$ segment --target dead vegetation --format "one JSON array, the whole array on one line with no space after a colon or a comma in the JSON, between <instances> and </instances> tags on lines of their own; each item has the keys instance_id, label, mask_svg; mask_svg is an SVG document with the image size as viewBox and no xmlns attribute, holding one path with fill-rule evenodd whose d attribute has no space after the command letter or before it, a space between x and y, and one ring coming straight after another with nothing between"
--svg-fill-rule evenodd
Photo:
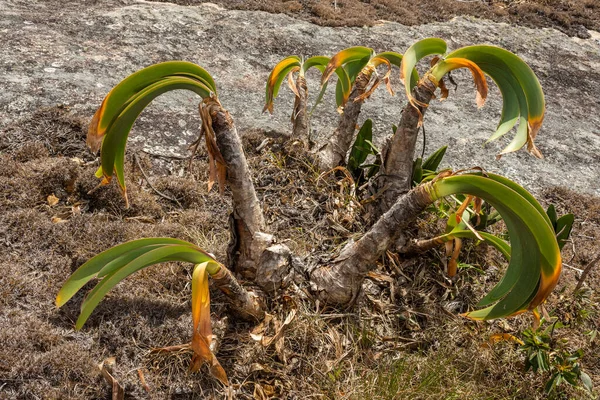
<instances>
[{"instance_id":1,"label":"dead vegetation","mask_svg":"<svg viewBox=\"0 0 600 400\"><path fill-rule=\"evenodd\" d=\"M347 310L324 309L309 296L301 283L267 301L270 316L259 326L237 321L226 314L221 293L213 292L214 331L220 338L219 358L233 385L229 393L204 373L187 375L190 353L164 354L151 352L151 348L188 342L191 334L189 317L190 269L174 262L144 269L121 283L98 308L82 331L72 330L81 296L59 311L54 308L54 296L68 275L90 257L123 241L150 236L170 236L194 242L223 259L226 253L229 197L206 192L206 153L200 151L189 172L159 178L153 174L160 161L141 152L139 166L128 160L130 208L126 210L116 184L93 190L95 162L83 145L84 125L65 108L47 109L0 132L0 248L2 253L0 283L0 398L107 398L110 390L96 365L110 357L117 358L112 373L132 398L178 399L235 397L240 399L297 398L307 397L360 399L505 398L543 398L544 378L523 371L523 355L509 341L487 347L487 338L497 332L517 334L532 323L527 316L479 324L458 317L498 280L505 262L490 247L467 245L461 256L462 266L454 283L441 270L441 252L434 250L423 256L405 259L389 252L366 281L356 307ZM350 182L341 174L318 175L302 153L287 154L284 137L270 137L269 144L256 151L265 138L264 132L245 132L244 143L269 228L300 257L294 262L314 265L339 250L362 226ZM598 199L576 194L560 187L546 190L543 200L558 205L558 213L573 212L577 215L572 241L563 252L566 267L556 292L549 298L548 311L570 325L559 332L573 349L584 348L583 366L599 387L598 339L592 340L585 334L597 328L599 267L587 277L584 295L572 295L579 271L596 256L600 227ZM424 237L440 231L436 219L424 213L412 233ZM138 169L142 167L157 190L178 200L179 204L155 194ZM585 392L562 387L562 396L585 398ZM187 168L187 160L171 159L171 171Z\"/></svg>"},{"instance_id":2,"label":"dead vegetation","mask_svg":"<svg viewBox=\"0 0 600 400\"><path fill-rule=\"evenodd\" d=\"M258 10L273 13L282 13L317 24L327 26L372 26L383 20L398 22L407 25L417 25L429 23L433 21L445 21L459 15L472 16L536 28L549 27L559 30L569 35L584 38L590 37L586 29L600 31L600 4L595 0L480 0L468 1L446 0L423 0L419 1L401 0L340 0L336 1L322 0L249 0L245 1L233 0L210 0L229 9ZM177 4L192 5L207 2L206 0L174 0Z\"/></svg>"}]
</instances>

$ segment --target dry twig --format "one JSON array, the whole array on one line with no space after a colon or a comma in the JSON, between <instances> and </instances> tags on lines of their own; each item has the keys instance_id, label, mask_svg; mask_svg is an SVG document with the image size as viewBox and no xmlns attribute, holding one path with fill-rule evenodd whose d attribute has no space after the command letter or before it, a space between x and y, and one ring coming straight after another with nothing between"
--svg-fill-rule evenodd
<instances>
[{"instance_id":1,"label":"dry twig","mask_svg":"<svg viewBox=\"0 0 600 400\"><path fill-rule=\"evenodd\" d=\"M582 273L578 283L575 288L573 292L579 291L582 286L585 280L589 274L593 266L597 264L600 260L600 254L598 254L598 256L585 267Z\"/></svg>"},{"instance_id":2,"label":"dry twig","mask_svg":"<svg viewBox=\"0 0 600 400\"><path fill-rule=\"evenodd\" d=\"M176 198L168 196L160 191L155 187L153 185L144 170L143 170L138 157L136 153L134 156L136 164L146 181L150 187L155 193L164 198L171 201L176 203L180 208L183 208L181 204Z\"/></svg>"}]
</instances>

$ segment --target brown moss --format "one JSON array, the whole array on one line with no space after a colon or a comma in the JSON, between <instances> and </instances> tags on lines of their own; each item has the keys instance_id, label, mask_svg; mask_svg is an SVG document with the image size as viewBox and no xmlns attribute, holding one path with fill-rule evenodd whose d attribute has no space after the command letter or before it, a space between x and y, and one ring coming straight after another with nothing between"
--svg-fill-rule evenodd
<instances>
[{"instance_id":1,"label":"brown moss","mask_svg":"<svg viewBox=\"0 0 600 400\"><path fill-rule=\"evenodd\" d=\"M231 199L206 190L206 154L201 151L189 172L163 178L153 159L142 158L142 166L156 188L180 199L181 207L155 194L128 159L126 173L131 206L128 210L115 183L88 193L98 182L93 176L96 166L49 153L25 151L40 148L31 137L0 157L0 389L9 398L106 398L110 392L95 366L107 357L116 356L116 375L131 398L148 398L139 381L137 370L142 368L153 398L219 397L224 389L206 374L187 375L190 354L160 355L148 352L150 348L186 343L191 335L189 265L170 263L149 267L127 278L111 291L79 333L72 329L83 297L91 282L61 309L54 308L54 296L66 278L92 256L117 244L140 237L165 236L190 240L223 259L229 238L227 227ZM467 321L455 315L471 307L498 280L505 262L489 250L466 243L460 260L486 272L462 269L453 283L444 276L437 250L413 259L383 257L376 271L390 279L369 278L355 309L333 310L314 305L302 283L280 297L269 300L269 313L282 322L293 308L297 313L278 344L265 347L248 336L253 327L227 315L221 294L212 292L212 311L214 319L230 318L217 335L222 341L218 357L233 383L237 398L253 398L255 390L281 397L370 398L542 398L543 378L523 373L522 356L513 345L503 344L491 349L481 348L489 334L501 332L517 333L531 324L527 316L484 324ZM319 178L311 166L308 153L286 154L286 136L256 131L245 136L244 143L270 229L306 263L318 264L337 252L346 241L364 229L359 213L348 213L347 202L352 199L340 176L331 174ZM599 200L554 187L545 192L545 202L556 204L560 213L575 212L574 249L567 245L564 260L579 269L589 258L600 235ZM580 311L598 312L598 273L589 275L590 301L565 301L578 279L574 270L566 269L546 308L564 320ZM563 330L560 336L585 349L584 368L596 381L600 370L585 332L594 326L589 318ZM433 235L443 229L443 221L425 214L415 227L421 235ZM63 133L64 123L45 113L51 122L35 121L48 129L44 132L50 144ZM188 168L186 160L171 160L167 172ZM262 151L255 150L267 135L272 141ZM60 201L51 207L45 197L54 193ZM85 148L68 156L84 159ZM273 324L264 333L275 335ZM17 124L14 131L25 130Z\"/></svg>"},{"instance_id":2,"label":"brown moss","mask_svg":"<svg viewBox=\"0 0 600 400\"><path fill-rule=\"evenodd\" d=\"M525 0L521 1L507 0L469 1L441 0L424 0L420 1L400 0L339 0L335 2L327 0L301 0L297 1L279 0L264 1L260 0L239 1L235 0L219 0L213 1L228 8L236 9L265 11L273 13L283 13L321 25L330 26L372 26L380 20L389 20L408 25L415 25L429 23L433 21L445 21L460 15L465 15L488 19L500 22L507 22L530 27L553 27L571 36L588 36L581 28L600 30L600 15L593 10L599 8L597 0ZM188 5L202 3L208 0L175 0L176 3Z\"/></svg>"}]
</instances>

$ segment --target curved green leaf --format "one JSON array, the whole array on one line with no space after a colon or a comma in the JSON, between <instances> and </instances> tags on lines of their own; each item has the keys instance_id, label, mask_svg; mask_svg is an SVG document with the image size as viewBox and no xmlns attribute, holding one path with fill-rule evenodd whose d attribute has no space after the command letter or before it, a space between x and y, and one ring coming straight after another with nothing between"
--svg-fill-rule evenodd
<instances>
[{"instance_id":1,"label":"curved green leaf","mask_svg":"<svg viewBox=\"0 0 600 400\"><path fill-rule=\"evenodd\" d=\"M266 91L266 100L263 112L268 110L271 114L273 110L273 101L277 96L282 82L290 71L295 68L301 67L301 59L297 56L290 56L285 58L275 65L268 78L266 84L265 93Z\"/></svg>"},{"instance_id":2,"label":"curved green leaf","mask_svg":"<svg viewBox=\"0 0 600 400\"><path fill-rule=\"evenodd\" d=\"M103 132L111 125L114 120L122 111L126 103L141 90L145 88L149 85L168 76L185 76L199 81L211 91L217 93L215 82L209 73L201 67L193 63L182 61L170 61L153 65L145 68L130 75L113 88L106 97L101 107L102 111L98 123L98 131Z\"/></svg>"},{"instance_id":3,"label":"curved green leaf","mask_svg":"<svg viewBox=\"0 0 600 400\"><path fill-rule=\"evenodd\" d=\"M179 89L184 89L193 91L202 97L206 97L210 95L210 89L201 82L185 77L166 77L150 85L139 92L129 103L108 128L102 144L101 160L102 170L106 181L110 182L113 172L117 175L118 181L124 192L126 189L124 175L124 157L126 144L129 133L136 119L143 110L153 99L162 94L169 91Z\"/></svg>"},{"instance_id":4,"label":"curved green leaf","mask_svg":"<svg viewBox=\"0 0 600 400\"><path fill-rule=\"evenodd\" d=\"M367 47L357 46L358 47L353 47L342 50L332 57L326 67L321 79L321 85L324 85L330 78L334 71L348 63L357 61L364 62L365 66L372 57L374 53L372 49Z\"/></svg>"},{"instance_id":5,"label":"curved green leaf","mask_svg":"<svg viewBox=\"0 0 600 400\"><path fill-rule=\"evenodd\" d=\"M347 101L350 95L352 86L351 82L344 68L340 67L335 70L335 72L338 77L336 88L336 103L338 107L343 107ZM323 87L327 84L326 83Z\"/></svg>"},{"instance_id":6,"label":"curved green leaf","mask_svg":"<svg viewBox=\"0 0 600 400\"><path fill-rule=\"evenodd\" d=\"M309 58L302 64L301 70L301 74L303 77L310 68L315 67L319 69L322 74L325 68L329 62L330 58L325 56L314 56Z\"/></svg>"},{"instance_id":7,"label":"curved green leaf","mask_svg":"<svg viewBox=\"0 0 600 400\"><path fill-rule=\"evenodd\" d=\"M446 42L438 38L428 38L419 41L409 47L403 56L401 66L401 79L404 83L407 97L412 103L414 99L413 98L411 92L416 84L412 78L408 80L404 79L408 76L412 75L417 63L423 58L429 55L444 54L447 48Z\"/></svg>"},{"instance_id":8,"label":"curved green leaf","mask_svg":"<svg viewBox=\"0 0 600 400\"><path fill-rule=\"evenodd\" d=\"M503 103L501 117L496 131L486 142L490 142L499 138L511 131L518 121L522 111L520 98L524 98L522 90L513 76L498 68L491 66L482 68L492 79L496 84L501 92ZM523 107L526 111L526 102ZM494 71L491 75L489 71Z\"/></svg>"},{"instance_id":9,"label":"curved green leaf","mask_svg":"<svg viewBox=\"0 0 600 400\"><path fill-rule=\"evenodd\" d=\"M545 299L558 280L561 268L560 252L552 230L545 218L541 215L537 207L519 193L503 183L488 177L466 174L441 179L433 184L434 190L434 199L457 193L466 193L482 198L492 205L502 216L507 226L511 240L511 256L508 272L514 276L504 279L515 284L508 285L510 290L502 299L492 299L487 295L482 303L488 304L492 301L499 300L498 303L484 309L467 313L468 317L476 319L492 319L512 315L535 307Z\"/></svg>"},{"instance_id":10,"label":"curved green leaf","mask_svg":"<svg viewBox=\"0 0 600 400\"><path fill-rule=\"evenodd\" d=\"M533 142L543 122L545 111L545 103L544 94L538 79L535 74L527 64L519 57L507 50L494 46L478 45L476 46L468 46L454 51L447 55L448 58L453 57L459 57L468 59L479 65L481 69L489 75L495 80L491 73L486 70L488 66L494 66L498 69L504 71L515 78L525 97L527 109L526 119L529 128L528 137L529 150L536 156L541 156L535 147Z\"/></svg>"},{"instance_id":11,"label":"curved green leaf","mask_svg":"<svg viewBox=\"0 0 600 400\"><path fill-rule=\"evenodd\" d=\"M185 245L192 245L184 240L168 238L146 238L127 242L109 249L97 255L79 267L68 279L61 288L56 298L56 306L60 307L64 304L87 283L92 279L97 277L102 269L113 261L132 251L150 246L174 244Z\"/></svg>"},{"instance_id":12,"label":"curved green leaf","mask_svg":"<svg viewBox=\"0 0 600 400\"><path fill-rule=\"evenodd\" d=\"M79 330L108 291L126 277L135 272L150 265L171 261L183 261L197 264L205 262L209 262L208 273L213 274L219 271L221 266L211 255L189 242L170 238L149 238L129 242L119 245L99 254L78 268L65 283L57 295L56 304L59 308L64 304L91 279L96 277L103 278L86 296L81 306L81 312L75 327Z\"/></svg>"}]
</instances>

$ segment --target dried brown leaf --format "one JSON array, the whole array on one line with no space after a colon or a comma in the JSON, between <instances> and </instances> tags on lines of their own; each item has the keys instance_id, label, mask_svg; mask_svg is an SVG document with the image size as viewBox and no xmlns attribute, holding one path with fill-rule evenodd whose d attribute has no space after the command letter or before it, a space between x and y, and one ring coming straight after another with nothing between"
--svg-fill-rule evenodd
<instances>
[{"instance_id":1,"label":"dried brown leaf","mask_svg":"<svg viewBox=\"0 0 600 400\"><path fill-rule=\"evenodd\" d=\"M456 218L456 223L460 223L464 212L473 199L475 197L471 195L468 195L455 214Z\"/></svg>"},{"instance_id":2,"label":"dried brown leaf","mask_svg":"<svg viewBox=\"0 0 600 400\"><path fill-rule=\"evenodd\" d=\"M209 155L209 173L208 190L211 190L215 182L218 182L220 194L223 194L226 180L226 164L216 142L216 138L215 133L212 127L212 119L211 114L215 111L222 109L220 104L216 98L206 98L200 103L199 108L200 115L202 122L202 130L204 133L208 155Z\"/></svg>"},{"instance_id":3,"label":"dried brown leaf","mask_svg":"<svg viewBox=\"0 0 600 400\"><path fill-rule=\"evenodd\" d=\"M445 60L446 63L452 65L452 69L464 67L468 68L472 74L477 91L476 99L476 103L479 109L484 106L488 91L488 87L486 79L484 74L480 67L475 63L467 59L461 58L450 58Z\"/></svg>"},{"instance_id":4,"label":"dried brown leaf","mask_svg":"<svg viewBox=\"0 0 600 400\"><path fill-rule=\"evenodd\" d=\"M268 398L264 392L264 391L261 385L257 382L254 383L254 387L253 396L254 400L267 400Z\"/></svg>"},{"instance_id":5,"label":"dried brown leaf","mask_svg":"<svg viewBox=\"0 0 600 400\"><path fill-rule=\"evenodd\" d=\"M59 202L59 198L57 197L53 194L52 194L47 197L47 201L49 205L49 206L53 206L57 204Z\"/></svg>"},{"instance_id":6,"label":"dried brown leaf","mask_svg":"<svg viewBox=\"0 0 600 400\"><path fill-rule=\"evenodd\" d=\"M144 374L142 370L143 369L139 369L137 370L139 379L142 386L147 393L150 393L150 388L146 382Z\"/></svg>"},{"instance_id":7,"label":"dried brown leaf","mask_svg":"<svg viewBox=\"0 0 600 400\"><path fill-rule=\"evenodd\" d=\"M299 71L301 67L295 67L290 70L290 71L287 77L287 82L289 87L295 95L296 97L300 97L299 93L298 88L294 79L294 73Z\"/></svg>"},{"instance_id":8,"label":"dried brown leaf","mask_svg":"<svg viewBox=\"0 0 600 400\"><path fill-rule=\"evenodd\" d=\"M498 334L494 334L490 336L487 342L483 344L483 347L491 347L499 342L504 341L511 341L518 344L522 345L524 343L519 339L511 334L505 333L502 333Z\"/></svg>"},{"instance_id":9,"label":"dried brown leaf","mask_svg":"<svg viewBox=\"0 0 600 400\"><path fill-rule=\"evenodd\" d=\"M453 277L455 276L457 271L458 257L459 256L462 245L462 240L459 238L455 238L454 241L454 249L452 253L451 258L448 263L448 275L449 277Z\"/></svg>"},{"instance_id":10,"label":"dried brown leaf","mask_svg":"<svg viewBox=\"0 0 600 400\"><path fill-rule=\"evenodd\" d=\"M439 82L439 86L441 94L439 100L441 101L446 100L449 94L449 91L445 83L444 79L441 79Z\"/></svg>"},{"instance_id":11,"label":"dried brown leaf","mask_svg":"<svg viewBox=\"0 0 600 400\"><path fill-rule=\"evenodd\" d=\"M111 386L112 390L111 399L114 400L124 400L124 390L118 381L113 375L113 369L116 363L115 357L110 357L101 362L98 366L102 375L107 383Z\"/></svg>"},{"instance_id":12,"label":"dried brown leaf","mask_svg":"<svg viewBox=\"0 0 600 400\"><path fill-rule=\"evenodd\" d=\"M99 129L99 124L106 100L105 98L100 108L96 111L88 128L88 132L86 140L87 145L93 153L97 153L99 149L100 150L105 133L104 131L100 132Z\"/></svg>"}]
</instances>

